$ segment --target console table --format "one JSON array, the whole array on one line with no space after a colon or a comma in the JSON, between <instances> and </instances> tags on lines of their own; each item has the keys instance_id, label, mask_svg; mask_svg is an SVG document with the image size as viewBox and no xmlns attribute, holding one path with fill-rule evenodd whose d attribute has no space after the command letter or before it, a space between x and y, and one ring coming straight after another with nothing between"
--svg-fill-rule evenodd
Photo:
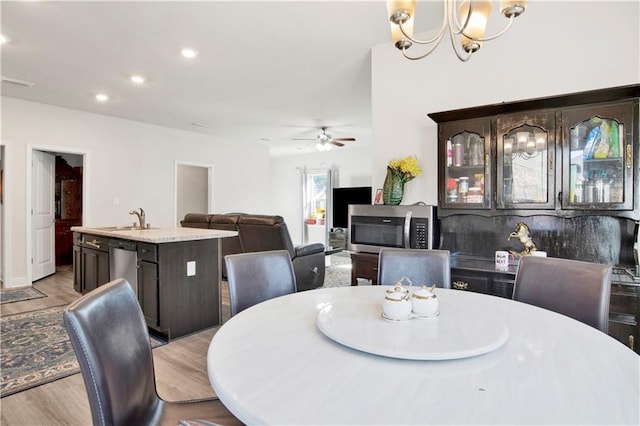
<instances>
[{"instance_id":1,"label":"console table","mask_svg":"<svg viewBox=\"0 0 640 426\"><path fill-rule=\"evenodd\" d=\"M373 285L377 285L378 263L378 254L359 252L353 252L351 255L352 264L351 283L352 286L358 286L357 278L361 278L371 280Z\"/></svg>"}]
</instances>

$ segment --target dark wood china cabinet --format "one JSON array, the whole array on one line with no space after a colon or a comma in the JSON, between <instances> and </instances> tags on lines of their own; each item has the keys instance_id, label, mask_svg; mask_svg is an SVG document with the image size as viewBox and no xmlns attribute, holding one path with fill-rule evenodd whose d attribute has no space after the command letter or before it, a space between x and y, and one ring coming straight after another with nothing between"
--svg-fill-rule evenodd
<instances>
[{"instance_id":1,"label":"dark wood china cabinet","mask_svg":"<svg viewBox=\"0 0 640 426\"><path fill-rule=\"evenodd\" d=\"M81 225L82 221L82 167L73 167L69 165L65 159L60 156L56 156L55 177L55 242L56 266L65 265L69 265L73 263L73 235L70 227Z\"/></svg>"},{"instance_id":2,"label":"dark wood china cabinet","mask_svg":"<svg viewBox=\"0 0 640 426\"><path fill-rule=\"evenodd\" d=\"M553 256L613 265L609 334L639 352L640 270L638 266L640 210L639 189L639 112L640 84L515 102L503 103L428 114L438 125L438 212L441 234L441 248L452 252L452 288L511 298L517 265L506 271L495 271L493 257L495 250L521 251L522 246L517 239L507 239L518 222L526 222L537 247Z\"/></svg>"}]
</instances>

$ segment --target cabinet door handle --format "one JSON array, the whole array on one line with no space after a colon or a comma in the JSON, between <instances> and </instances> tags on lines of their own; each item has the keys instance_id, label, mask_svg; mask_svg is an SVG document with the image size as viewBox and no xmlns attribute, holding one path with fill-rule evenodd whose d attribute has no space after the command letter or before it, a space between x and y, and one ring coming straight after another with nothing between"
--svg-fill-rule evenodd
<instances>
[{"instance_id":1,"label":"cabinet door handle","mask_svg":"<svg viewBox=\"0 0 640 426\"><path fill-rule=\"evenodd\" d=\"M94 241L86 241L84 242L85 244L93 247L99 249L101 248L101 245L97 243L97 240L92 240Z\"/></svg>"},{"instance_id":2,"label":"cabinet door handle","mask_svg":"<svg viewBox=\"0 0 640 426\"><path fill-rule=\"evenodd\" d=\"M629 170L632 166L632 146L631 144L627 144L626 149L626 166Z\"/></svg>"},{"instance_id":3,"label":"cabinet door handle","mask_svg":"<svg viewBox=\"0 0 640 426\"><path fill-rule=\"evenodd\" d=\"M455 289L464 290L468 289L468 283L463 281L453 281L453 286Z\"/></svg>"},{"instance_id":4,"label":"cabinet door handle","mask_svg":"<svg viewBox=\"0 0 640 426\"><path fill-rule=\"evenodd\" d=\"M554 167L554 162L553 153L550 149L549 154L549 170L552 171L553 171Z\"/></svg>"},{"instance_id":5,"label":"cabinet door handle","mask_svg":"<svg viewBox=\"0 0 640 426\"><path fill-rule=\"evenodd\" d=\"M633 335L629 335L628 338L628 345L630 348L630 349L635 351L635 347L634 349L635 343L635 339Z\"/></svg>"}]
</instances>

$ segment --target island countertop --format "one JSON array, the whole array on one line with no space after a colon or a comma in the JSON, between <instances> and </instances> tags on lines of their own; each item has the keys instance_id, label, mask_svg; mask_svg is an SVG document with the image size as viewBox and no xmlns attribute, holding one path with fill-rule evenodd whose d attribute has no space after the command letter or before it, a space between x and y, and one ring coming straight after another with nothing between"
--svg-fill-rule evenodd
<instances>
[{"instance_id":1,"label":"island countertop","mask_svg":"<svg viewBox=\"0 0 640 426\"><path fill-rule=\"evenodd\" d=\"M238 235L237 231L215 230L211 229L191 228L178 227L172 228L162 228L134 229L126 226L98 227L75 226L70 229L75 232L130 240L157 244L184 241L224 238Z\"/></svg>"}]
</instances>

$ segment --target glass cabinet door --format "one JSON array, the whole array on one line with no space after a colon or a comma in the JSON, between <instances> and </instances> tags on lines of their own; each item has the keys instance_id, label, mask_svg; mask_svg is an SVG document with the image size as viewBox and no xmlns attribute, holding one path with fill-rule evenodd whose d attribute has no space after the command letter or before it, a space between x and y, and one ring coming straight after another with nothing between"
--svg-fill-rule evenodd
<instances>
[{"instance_id":1,"label":"glass cabinet door","mask_svg":"<svg viewBox=\"0 0 640 426\"><path fill-rule=\"evenodd\" d=\"M564 152L570 153L564 161L563 186L563 207L570 209L629 210L633 209L633 193L634 149L632 136L633 103L621 103L562 110Z\"/></svg>"},{"instance_id":2,"label":"glass cabinet door","mask_svg":"<svg viewBox=\"0 0 640 426\"><path fill-rule=\"evenodd\" d=\"M487 209L491 207L490 142L490 119L477 119L475 120L463 120L441 124L439 132L439 154L443 167L439 167L439 177L440 187L439 192L440 206L446 208Z\"/></svg>"},{"instance_id":3,"label":"glass cabinet door","mask_svg":"<svg viewBox=\"0 0 640 426\"><path fill-rule=\"evenodd\" d=\"M551 209L555 207L554 191L555 187L555 114L551 112L541 112L541 113L501 116L496 119L497 155L497 208L504 209Z\"/></svg>"}]
</instances>

